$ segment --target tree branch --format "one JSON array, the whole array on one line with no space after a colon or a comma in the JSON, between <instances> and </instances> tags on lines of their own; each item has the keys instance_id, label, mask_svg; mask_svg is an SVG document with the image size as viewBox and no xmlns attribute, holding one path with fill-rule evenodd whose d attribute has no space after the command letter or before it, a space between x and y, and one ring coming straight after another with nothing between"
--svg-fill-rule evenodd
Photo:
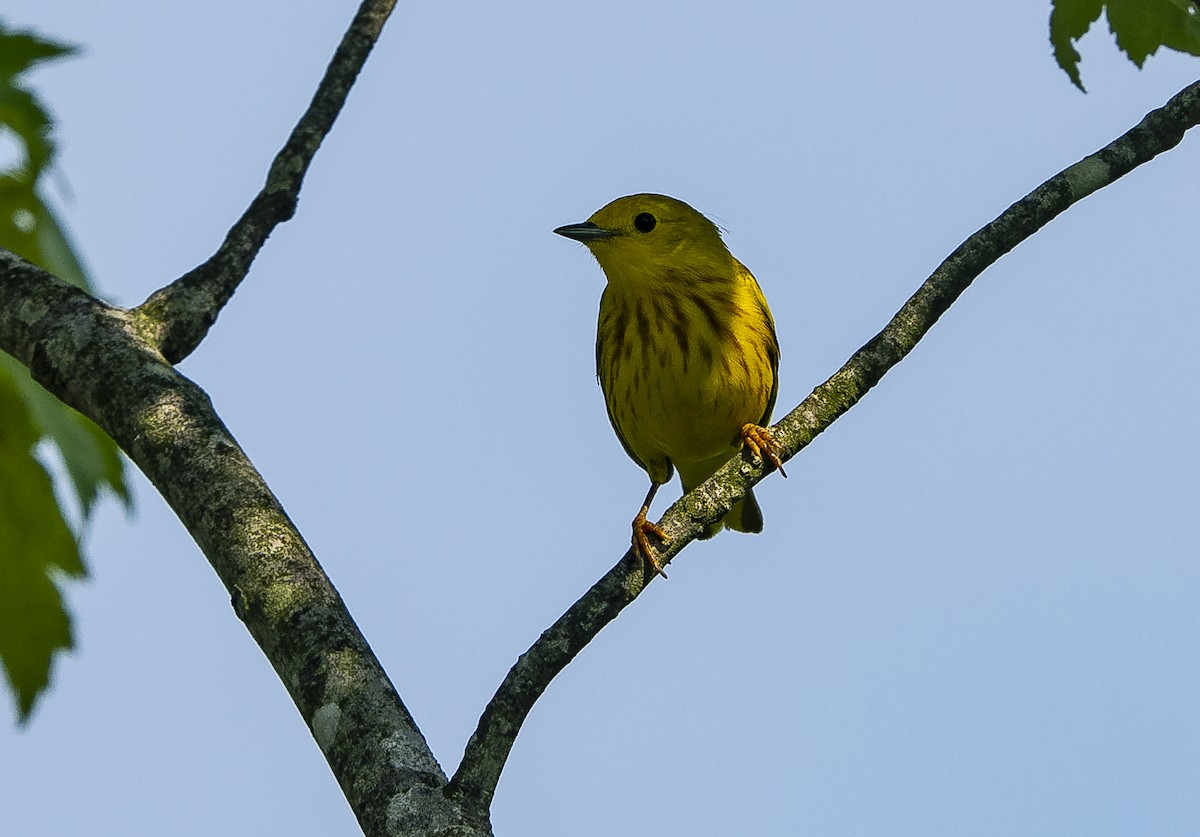
<instances>
[{"instance_id":1,"label":"tree branch","mask_svg":"<svg viewBox=\"0 0 1200 837\"><path fill-rule=\"evenodd\" d=\"M1046 181L960 245L915 292L881 332L864 345L833 375L772 428L787 461L854 405L893 367L900 362L976 277L997 260L1073 204L1178 144L1187 130L1200 123L1200 81L1190 85L1118 139ZM595 635L640 594L650 579L630 551L518 659L483 713L449 788L469 808L487 809L515 738L530 709L552 680ZM760 463L752 463L743 452L701 485L670 507L659 522L672 539L659 555L665 565L707 526L720 518L767 473Z\"/></svg>"},{"instance_id":2,"label":"tree branch","mask_svg":"<svg viewBox=\"0 0 1200 837\"><path fill-rule=\"evenodd\" d=\"M207 394L165 362L155 347L143 343L127 312L107 305L0 248L0 347L28 366L34 377L55 395L99 424L145 473L195 539L231 595L233 607L275 669L316 739L367 835L403 834L490 835L487 824L469 824L443 794L446 778L405 706L304 540L262 478L215 413Z\"/></svg>"},{"instance_id":3,"label":"tree branch","mask_svg":"<svg viewBox=\"0 0 1200 837\"><path fill-rule=\"evenodd\" d=\"M319 146L329 132L395 4L395 0L364 0L340 43L308 107L270 167L264 186L228 233L218 250L207 260L158 291L133 311L135 325L145 341L156 348L173 365L188 356L199 344L248 272L252 262L276 226L294 216L303 179Z\"/></svg>"}]
</instances>

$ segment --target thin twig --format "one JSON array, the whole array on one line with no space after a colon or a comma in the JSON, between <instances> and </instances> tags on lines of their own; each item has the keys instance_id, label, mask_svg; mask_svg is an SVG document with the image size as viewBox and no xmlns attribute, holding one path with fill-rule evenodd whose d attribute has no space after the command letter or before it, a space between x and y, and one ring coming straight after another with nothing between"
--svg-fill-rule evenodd
<instances>
[{"instance_id":1,"label":"thin twig","mask_svg":"<svg viewBox=\"0 0 1200 837\"><path fill-rule=\"evenodd\" d=\"M1193 83L1118 139L1043 183L959 246L918 289L881 332L857 351L844 366L773 427L787 462L856 403L909 352L976 277L997 260L1073 204L1178 144L1187 130L1200 123L1200 82ZM466 807L487 809L516 735L529 711L551 681L589 641L643 590L649 579L629 552L516 661L481 717L450 786ZM744 456L733 459L707 481L670 507L659 522L673 540L659 555L665 564L710 523L717 520L768 472L759 464L752 463Z\"/></svg>"},{"instance_id":2,"label":"thin twig","mask_svg":"<svg viewBox=\"0 0 1200 837\"><path fill-rule=\"evenodd\" d=\"M223 308L247 274L252 262L275 227L293 217L304 177L319 146L332 127L395 4L395 0L364 0L342 39L310 103L270 167L265 184L210 258L152 295L133 311L139 334L173 365L189 355L201 342Z\"/></svg>"}]
</instances>

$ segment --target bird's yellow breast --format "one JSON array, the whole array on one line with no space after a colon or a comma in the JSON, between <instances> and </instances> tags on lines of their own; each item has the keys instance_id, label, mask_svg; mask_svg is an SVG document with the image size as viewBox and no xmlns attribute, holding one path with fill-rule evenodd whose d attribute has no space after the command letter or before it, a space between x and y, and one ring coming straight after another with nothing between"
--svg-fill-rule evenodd
<instances>
[{"instance_id":1,"label":"bird's yellow breast","mask_svg":"<svg viewBox=\"0 0 1200 837\"><path fill-rule=\"evenodd\" d=\"M741 447L741 426L766 423L773 404L778 351L771 315L754 277L733 259L726 277L665 270L642 276L636 284L610 280L601 302L597 344L597 369L612 424L631 456L658 482L669 480L671 464L679 469L686 487L700 482Z\"/></svg>"}]
</instances>

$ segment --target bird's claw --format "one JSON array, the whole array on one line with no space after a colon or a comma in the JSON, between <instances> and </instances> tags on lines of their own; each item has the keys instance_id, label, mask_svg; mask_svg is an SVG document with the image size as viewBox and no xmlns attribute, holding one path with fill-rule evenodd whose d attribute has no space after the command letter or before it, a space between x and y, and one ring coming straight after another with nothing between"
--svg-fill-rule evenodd
<instances>
[{"instance_id":1,"label":"bird's claw","mask_svg":"<svg viewBox=\"0 0 1200 837\"><path fill-rule=\"evenodd\" d=\"M754 456L762 461L768 461L773 464L783 477L787 477L779 454L780 448L769 429L755 424L747 424L742 427L741 435L746 446Z\"/></svg>"},{"instance_id":2,"label":"bird's claw","mask_svg":"<svg viewBox=\"0 0 1200 837\"><path fill-rule=\"evenodd\" d=\"M664 544L670 543L671 539L662 528L653 522L647 520L643 511L632 522L632 544L634 552L644 560L656 574L666 578L667 576L649 540L649 535L654 535Z\"/></svg>"}]
</instances>

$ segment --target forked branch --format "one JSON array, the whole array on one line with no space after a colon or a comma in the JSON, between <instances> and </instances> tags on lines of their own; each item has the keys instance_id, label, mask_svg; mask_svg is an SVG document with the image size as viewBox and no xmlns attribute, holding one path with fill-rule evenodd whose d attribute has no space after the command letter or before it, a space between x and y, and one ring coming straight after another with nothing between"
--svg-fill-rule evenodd
<instances>
[{"instance_id":1,"label":"forked branch","mask_svg":"<svg viewBox=\"0 0 1200 837\"><path fill-rule=\"evenodd\" d=\"M275 227L293 217L304 177L320 145L332 127L395 4L395 0L364 0L340 43L310 103L270 167L265 184L228 233L217 251L207 260L152 295L133 311L136 326L144 341L156 347L168 362L174 364L188 356L199 344L248 272L251 264Z\"/></svg>"},{"instance_id":2,"label":"forked branch","mask_svg":"<svg viewBox=\"0 0 1200 837\"><path fill-rule=\"evenodd\" d=\"M270 661L313 734L366 834L482 837L491 833L486 821L468 821L443 792L446 777L393 686L295 526L213 408L207 394L171 366L194 349L230 297L274 226L291 216L305 171L336 117L395 0L364 0L308 109L273 164L264 187L213 257L132 310L112 308L0 247L0 348L27 365L38 382L102 427L138 465L179 516L230 593L234 609Z\"/></svg>"}]
</instances>

